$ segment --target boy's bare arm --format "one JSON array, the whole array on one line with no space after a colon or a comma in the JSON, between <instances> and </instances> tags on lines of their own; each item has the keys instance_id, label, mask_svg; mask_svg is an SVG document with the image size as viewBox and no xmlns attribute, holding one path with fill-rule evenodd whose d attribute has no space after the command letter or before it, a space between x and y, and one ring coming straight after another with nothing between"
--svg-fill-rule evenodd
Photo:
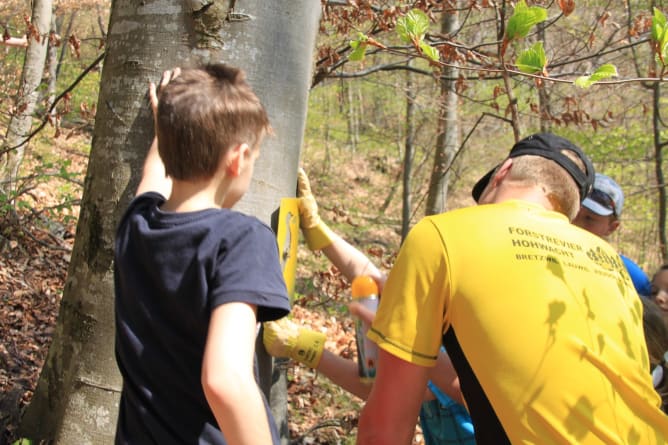
<instances>
[{"instance_id":1,"label":"boy's bare arm","mask_svg":"<svg viewBox=\"0 0 668 445\"><path fill-rule=\"evenodd\" d=\"M135 194L136 195L150 191L154 191L159 193L168 198L171 192L172 183L170 178L166 176L164 165L158 151L157 137L154 136L153 140L146 157L144 163L141 179ZM158 92L155 84L152 81L149 85L149 97L154 119L154 125L157 130L156 118L157 116L158 98ZM163 87L168 84L171 80L179 75L181 69L177 68L172 71L165 71L162 75L159 88Z\"/></svg>"},{"instance_id":2,"label":"boy's bare arm","mask_svg":"<svg viewBox=\"0 0 668 445\"><path fill-rule=\"evenodd\" d=\"M154 137L153 141L145 159L141 179L135 194L136 195L151 191L158 192L167 199L171 192L171 181L166 175L164 166L158 152L157 145L157 138Z\"/></svg>"},{"instance_id":3,"label":"boy's bare arm","mask_svg":"<svg viewBox=\"0 0 668 445\"><path fill-rule=\"evenodd\" d=\"M218 306L212 313L202 367L202 384L207 400L228 443L233 444L249 444L266 445L272 443L269 422L262 397L253 372L253 363L256 329L256 307L245 303L228 303Z\"/></svg>"}]
</instances>

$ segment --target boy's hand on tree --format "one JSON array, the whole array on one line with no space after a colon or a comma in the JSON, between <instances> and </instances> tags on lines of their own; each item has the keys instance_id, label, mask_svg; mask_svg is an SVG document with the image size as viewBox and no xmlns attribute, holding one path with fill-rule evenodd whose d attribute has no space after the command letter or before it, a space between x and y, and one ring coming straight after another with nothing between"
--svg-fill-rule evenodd
<instances>
[{"instance_id":1,"label":"boy's hand on tree","mask_svg":"<svg viewBox=\"0 0 668 445\"><path fill-rule=\"evenodd\" d=\"M178 77L181 72L180 68L177 67L172 70L168 70L164 71L161 77L160 84L158 87L152 82L149 83L149 97L151 108L153 113L154 121L157 117L157 111L159 100L159 89L162 88L175 78Z\"/></svg>"},{"instance_id":2,"label":"boy's hand on tree","mask_svg":"<svg viewBox=\"0 0 668 445\"><path fill-rule=\"evenodd\" d=\"M309 367L314 368L318 366L323 351L326 338L325 334L314 331L300 326L286 317L279 320L264 323L263 336L263 343L268 353L274 357L287 357L304 364Z\"/></svg>"},{"instance_id":3,"label":"boy's hand on tree","mask_svg":"<svg viewBox=\"0 0 668 445\"><path fill-rule=\"evenodd\" d=\"M300 225L308 246L310 250L319 250L333 243L334 234L329 228L321 219L318 212L318 205L312 193L309 180L304 170L300 167L298 171L297 192L297 196L299 200Z\"/></svg>"}]
</instances>

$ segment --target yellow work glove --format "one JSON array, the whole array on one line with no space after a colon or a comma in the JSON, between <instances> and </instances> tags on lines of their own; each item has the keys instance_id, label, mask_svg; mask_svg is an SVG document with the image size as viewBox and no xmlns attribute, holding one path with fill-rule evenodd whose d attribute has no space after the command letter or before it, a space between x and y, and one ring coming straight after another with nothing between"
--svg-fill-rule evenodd
<instances>
[{"instance_id":1,"label":"yellow work glove","mask_svg":"<svg viewBox=\"0 0 668 445\"><path fill-rule=\"evenodd\" d=\"M277 321L264 322L263 342L266 349L269 354L274 357L288 357L306 365L311 368L316 368L318 365L323 352L326 338L325 334L316 332L312 330L302 327L285 317Z\"/></svg>"},{"instance_id":2,"label":"yellow work glove","mask_svg":"<svg viewBox=\"0 0 668 445\"><path fill-rule=\"evenodd\" d=\"M298 171L297 194L299 200L300 226L304 235L307 244L310 250L319 250L331 244L335 235L321 219L318 213L318 208L317 203L311 191L309 180L304 170L300 167Z\"/></svg>"}]
</instances>

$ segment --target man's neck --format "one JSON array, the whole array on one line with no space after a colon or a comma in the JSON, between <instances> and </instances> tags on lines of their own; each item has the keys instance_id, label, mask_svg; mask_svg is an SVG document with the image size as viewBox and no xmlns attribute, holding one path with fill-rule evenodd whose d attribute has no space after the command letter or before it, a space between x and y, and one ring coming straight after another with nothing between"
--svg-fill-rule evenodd
<instances>
[{"instance_id":1,"label":"man's neck","mask_svg":"<svg viewBox=\"0 0 668 445\"><path fill-rule=\"evenodd\" d=\"M520 200L536 204L543 207L547 210L555 211L563 213L560 207L548 197L541 187L537 186L524 186L504 184L495 190L491 198L491 203L499 203L510 200Z\"/></svg>"}]
</instances>

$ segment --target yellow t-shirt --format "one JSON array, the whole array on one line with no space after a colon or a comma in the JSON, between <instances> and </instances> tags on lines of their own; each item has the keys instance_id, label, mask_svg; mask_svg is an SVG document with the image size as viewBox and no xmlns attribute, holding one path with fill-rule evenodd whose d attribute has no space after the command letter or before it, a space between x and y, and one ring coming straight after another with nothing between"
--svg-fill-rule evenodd
<instances>
[{"instance_id":1,"label":"yellow t-shirt","mask_svg":"<svg viewBox=\"0 0 668 445\"><path fill-rule=\"evenodd\" d=\"M643 335L641 302L617 252L603 240L569 223L566 217L528 202L512 200L499 204L481 205L425 218L409 232L386 283L374 323L368 334L381 348L409 362L425 366L433 366L442 341L455 364L476 431L478 444L665 444L668 440L668 418L659 409L660 399L652 387L648 356Z\"/></svg>"}]
</instances>

